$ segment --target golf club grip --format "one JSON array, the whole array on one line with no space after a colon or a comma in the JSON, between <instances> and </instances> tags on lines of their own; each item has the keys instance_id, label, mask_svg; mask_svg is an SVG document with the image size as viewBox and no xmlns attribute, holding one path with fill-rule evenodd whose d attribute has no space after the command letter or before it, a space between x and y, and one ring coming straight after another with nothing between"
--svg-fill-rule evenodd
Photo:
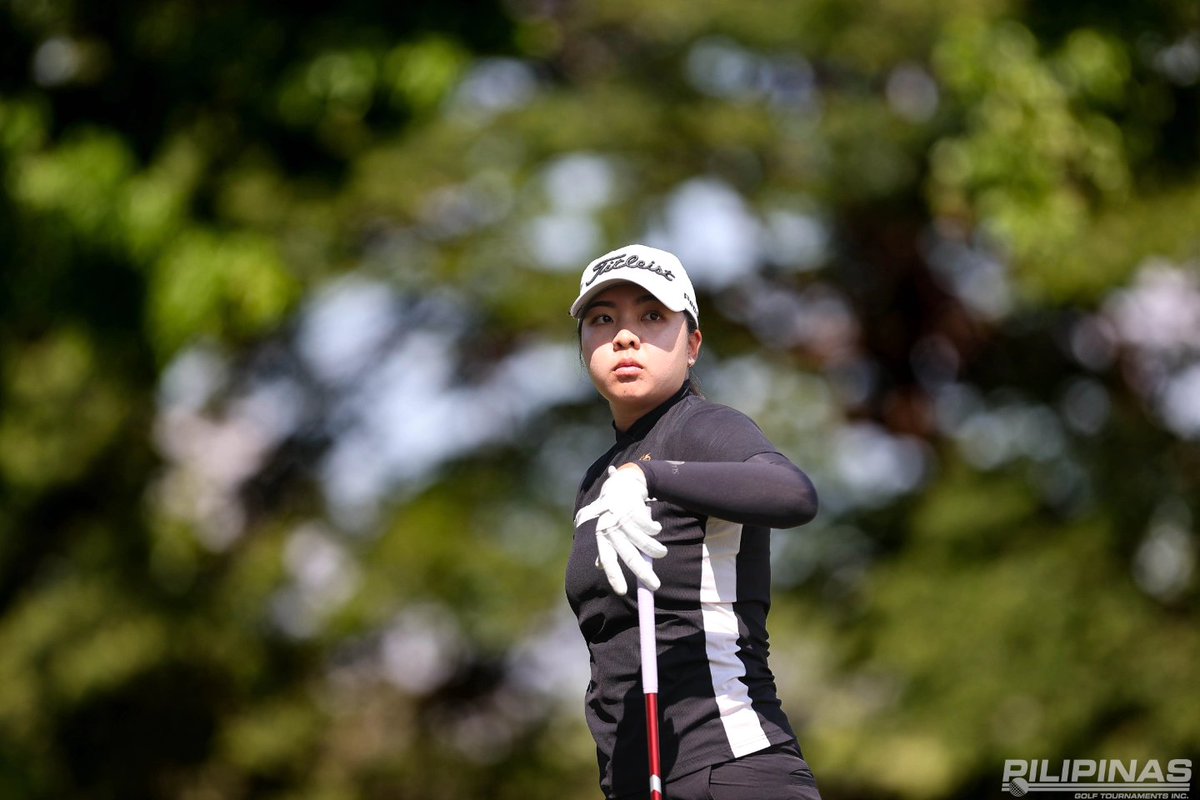
<instances>
[{"instance_id":1,"label":"golf club grip","mask_svg":"<svg viewBox=\"0 0 1200 800\"><path fill-rule=\"evenodd\" d=\"M637 592L638 604L639 638L643 692L657 694L658 688L654 593L639 581Z\"/></svg>"}]
</instances>

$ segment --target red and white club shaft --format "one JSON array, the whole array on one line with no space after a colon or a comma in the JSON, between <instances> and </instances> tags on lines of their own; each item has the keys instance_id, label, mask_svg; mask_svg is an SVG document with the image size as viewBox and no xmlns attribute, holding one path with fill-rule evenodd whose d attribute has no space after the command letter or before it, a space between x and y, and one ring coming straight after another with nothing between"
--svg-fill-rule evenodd
<instances>
[{"instance_id":1,"label":"red and white club shaft","mask_svg":"<svg viewBox=\"0 0 1200 800\"><path fill-rule=\"evenodd\" d=\"M650 800L663 800L659 742L658 687L654 593L639 580L637 592L642 681L645 700L650 777Z\"/></svg>"}]
</instances>

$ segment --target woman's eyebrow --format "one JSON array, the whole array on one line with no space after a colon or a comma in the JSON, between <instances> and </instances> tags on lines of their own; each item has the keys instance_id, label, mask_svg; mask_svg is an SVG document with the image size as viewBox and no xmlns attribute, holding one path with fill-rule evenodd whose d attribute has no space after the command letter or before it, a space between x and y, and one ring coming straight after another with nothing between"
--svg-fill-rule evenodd
<instances>
[{"instance_id":1,"label":"woman's eyebrow","mask_svg":"<svg viewBox=\"0 0 1200 800\"><path fill-rule=\"evenodd\" d=\"M583 310L581 316L589 313L592 309L597 307L616 308L616 304L610 301L600 300L596 300L589 303Z\"/></svg>"},{"instance_id":2,"label":"woman's eyebrow","mask_svg":"<svg viewBox=\"0 0 1200 800\"><path fill-rule=\"evenodd\" d=\"M616 308L616 303L605 300L595 300L588 304L583 310L582 314L585 315L595 307ZM648 293L638 297L633 301L637 304L641 304L649 302L657 303L661 301L653 294Z\"/></svg>"}]
</instances>

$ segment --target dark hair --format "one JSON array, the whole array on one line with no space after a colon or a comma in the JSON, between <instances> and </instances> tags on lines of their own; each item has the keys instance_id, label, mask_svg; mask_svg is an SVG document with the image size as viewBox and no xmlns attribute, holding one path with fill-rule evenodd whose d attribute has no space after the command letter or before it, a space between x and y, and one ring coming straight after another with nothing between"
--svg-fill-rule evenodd
<instances>
[{"instance_id":1,"label":"dark hair","mask_svg":"<svg viewBox=\"0 0 1200 800\"><path fill-rule=\"evenodd\" d=\"M704 396L701 390L698 379L695 375L692 368L690 366L688 372L688 377L690 393L700 397ZM579 319L577 323L577 339L580 364L586 370L586 363L584 362L582 350L582 332L583 320ZM699 330L698 323L694 316L689 312L684 311L689 335Z\"/></svg>"}]
</instances>

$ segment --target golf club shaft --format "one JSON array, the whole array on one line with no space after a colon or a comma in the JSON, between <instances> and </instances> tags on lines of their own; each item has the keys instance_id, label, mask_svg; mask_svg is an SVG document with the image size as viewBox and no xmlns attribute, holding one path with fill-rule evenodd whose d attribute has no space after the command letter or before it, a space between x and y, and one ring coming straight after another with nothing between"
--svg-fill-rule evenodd
<instances>
[{"instance_id":1,"label":"golf club shaft","mask_svg":"<svg viewBox=\"0 0 1200 800\"><path fill-rule=\"evenodd\" d=\"M650 800L663 800L659 740L658 711L658 682L654 602L654 593L639 581L637 592L642 681L645 698L650 779Z\"/></svg>"}]
</instances>

